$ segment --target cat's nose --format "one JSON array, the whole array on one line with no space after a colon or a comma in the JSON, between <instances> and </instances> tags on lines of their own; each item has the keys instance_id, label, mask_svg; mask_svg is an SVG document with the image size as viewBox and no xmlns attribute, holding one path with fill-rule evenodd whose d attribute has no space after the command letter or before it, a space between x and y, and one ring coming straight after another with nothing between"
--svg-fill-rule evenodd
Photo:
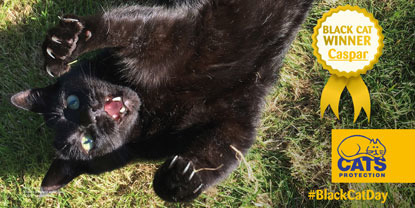
<instances>
[{"instance_id":1,"label":"cat's nose","mask_svg":"<svg viewBox=\"0 0 415 208\"><path fill-rule=\"evenodd\" d=\"M96 117L93 112L92 112L88 109L84 109L86 110L81 111L80 118L80 125L87 127L88 126L91 124L95 123L96 121Z\"/></svg>"}]
</instances>

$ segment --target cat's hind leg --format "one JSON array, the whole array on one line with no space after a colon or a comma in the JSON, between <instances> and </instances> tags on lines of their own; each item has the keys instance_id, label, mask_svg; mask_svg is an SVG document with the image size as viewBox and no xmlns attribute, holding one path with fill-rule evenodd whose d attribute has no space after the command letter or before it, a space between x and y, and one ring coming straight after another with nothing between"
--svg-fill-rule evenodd
<instances>
[{"instance_id":1,"label":"cat's hind leg","mask_svg":"<svg viewBox=\"0 0 415 208\"><path fill-rule=\"evenodd\" d=\"M169 158L156 172L153 185L155 192L162 198L167 201L171 201L175 202L182 201L189 201L194 199L210 186L215 184L223 179L230 174L230 172L236 168L238 164L239 152L245 153L252 144L254 136L254 128L244 128L236 124L223 124L218 127L209 131L205 131L200 135L195 135L194 142L186 153Z\"/></svg>"}]
</instances>

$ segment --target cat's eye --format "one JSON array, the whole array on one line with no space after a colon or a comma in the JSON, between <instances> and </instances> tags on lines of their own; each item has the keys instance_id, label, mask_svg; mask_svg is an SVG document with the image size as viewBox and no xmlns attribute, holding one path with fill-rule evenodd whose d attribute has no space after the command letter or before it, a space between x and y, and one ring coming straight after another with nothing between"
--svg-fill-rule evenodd
<instances>
[{"instance_id":1,"label":"cat's eye","mask_svg":"<svg viewBox=\"0 0 415 208\"><path fill-rule=\"evenodd\" d=\"M75 110L79 109L80 104L79 99L76 95L71 95L67 97L67 100L66 98L68 108L69 108L73 110Z\"/></svg>"},{"instance_id":2,"label":"cat's eye","mask_svg":"<svg viewBox=\"0 0 415 208\"><path fill-rule=\"evenodd\" d=\"M87 135L83 135L85 136L82 136L81 141L81 145L82 147L87 153L93 148L94 142L91 136Z\"/></svg>"}]
</instances>

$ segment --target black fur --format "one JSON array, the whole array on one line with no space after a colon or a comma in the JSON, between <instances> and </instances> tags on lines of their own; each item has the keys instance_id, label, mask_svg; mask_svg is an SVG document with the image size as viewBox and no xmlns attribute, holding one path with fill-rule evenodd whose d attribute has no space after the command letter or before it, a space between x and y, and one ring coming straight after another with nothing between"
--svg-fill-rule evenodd
<instances>
[{"instance_id":1,"label":"black fur","mask_svg":"<svg viewBox=\"0 0 415 208\"><path fill-rule=\"evenodd\" d=\"M258 121L265 96L277 78L283 57L311 5L312 0L189 0L185 1L160 1L166 6L132 6L113 9L105 13L87 17L69 15L62 18L60 24L50 30L43 46L46 71L55 76L60 76L56 84L40 89L24 91L12 97L12 101L16 106L43 114L49 125L56 130L55 146L57 150L57 156L42 183L42 190L47 191L57 190L79 175L85 173L95 174L121 167L136 158L149 159L168 158L155 174L154 189L161 198L168 201L189 201L198 196L202 191L226 177L238 165L237 150L245 154L254 141ZM120 95L129 112L120 119L113 119L104 107L107 97L113 98ZM85 61L72 68L68 64L80 55L98 49L106 49L93 59ZM81 137L87 133L94 139L94 146L89 152L81 147ZM69 109L66 99L70 95L76 95L81 103L78 110Z\"/></svg>"}]
</instances>

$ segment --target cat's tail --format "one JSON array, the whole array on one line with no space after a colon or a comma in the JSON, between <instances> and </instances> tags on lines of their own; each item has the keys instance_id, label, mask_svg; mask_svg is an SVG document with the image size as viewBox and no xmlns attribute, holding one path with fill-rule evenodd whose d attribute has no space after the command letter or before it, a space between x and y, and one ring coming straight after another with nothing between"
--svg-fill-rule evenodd
<instances>
[{"instance_id":1,"label":"cat's tail","mask_svg":"<svg viewBox=\"0 0 415 208\"><path fill-rule=\"evenodd\" d=\"M362 153L350 156L347 155L342 152L344 151L339 150L338 152L340 156L344 159L349 160L353 160L363 157L368 157L372 159L375 159L375 157L371 155L366 153Z\"/></svg>"}]
</instances>

